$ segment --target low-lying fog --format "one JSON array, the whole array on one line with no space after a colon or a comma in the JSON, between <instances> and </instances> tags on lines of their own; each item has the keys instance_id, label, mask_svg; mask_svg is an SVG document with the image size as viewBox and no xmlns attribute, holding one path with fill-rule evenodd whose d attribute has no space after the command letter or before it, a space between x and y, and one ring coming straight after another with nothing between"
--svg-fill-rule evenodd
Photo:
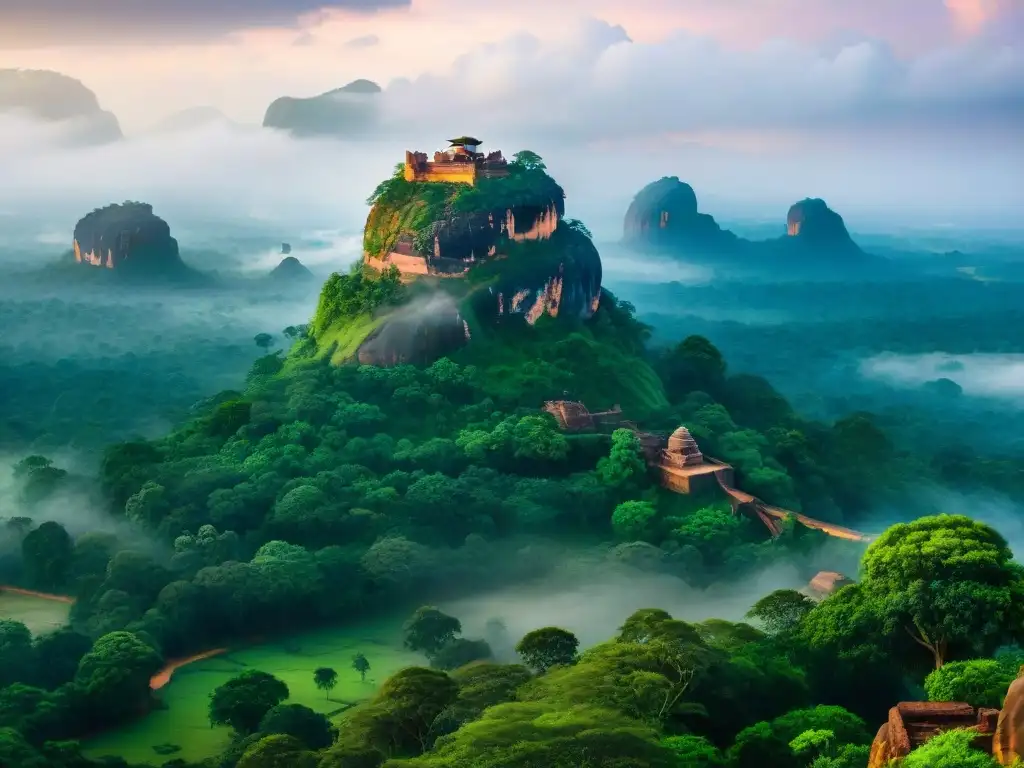
<instances>
[{"instance_id":1,"label":"low-lying fog","mask_svg":"<svg viewBox=\"0 0 1024 768\"><path fill-rule=\"evenodd\" d=\"M868 358L861 363L861 375L898 386L913 387L941 378L949 379L962 387L965 394L1000 399L1006 403L1024 407L1024 354L984 354L954 355L942 353L933 353L912 355L885 353Z\"/></svg>"}]
</instances>

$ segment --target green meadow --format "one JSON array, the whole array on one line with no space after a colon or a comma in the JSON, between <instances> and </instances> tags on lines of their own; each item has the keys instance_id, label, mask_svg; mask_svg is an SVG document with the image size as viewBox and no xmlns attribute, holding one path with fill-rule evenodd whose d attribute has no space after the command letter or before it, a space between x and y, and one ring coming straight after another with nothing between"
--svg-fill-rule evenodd
<instances>
[{"instance_id":1,"label":"green meadow","mask_svg":"<svg viewBox=\"0 0 1024 768\"><path fill-rule=\"evenodd\" d=\"M56 630L67 623L71 604L63 602L13 593L0 588L0 618L23 622L34 635Z\"/></svg>"},{"instance_id":2,"label":"green meadow","mask_svg":"<svg viewBox=\"0 0 1024 768\"><path fill-rule=\"evenodd\" d=\"M275 675L288 685L290 696L287 702L303 704L335 719L355 704L370 697L387 677L403 667L424 662L422 657L401 649L400 623L389 621L317 630L266 643L238 649L182 667L175 672L169 684L155 694L164 705L146 716L121 728L101 734L86 742L86 754L92 757L119 756L131 762L146 761L156 764L175 758L198 760L215 755L230 742L230 729L210 726L207 713L209 696L214 689L245 669L257 669ZM338 684L328 697L313 684L313 671L319 667L331 667L339 673ZM363 652L371 666L364 684L352 666L352 657Z\"/></svg>"}]
</instances>

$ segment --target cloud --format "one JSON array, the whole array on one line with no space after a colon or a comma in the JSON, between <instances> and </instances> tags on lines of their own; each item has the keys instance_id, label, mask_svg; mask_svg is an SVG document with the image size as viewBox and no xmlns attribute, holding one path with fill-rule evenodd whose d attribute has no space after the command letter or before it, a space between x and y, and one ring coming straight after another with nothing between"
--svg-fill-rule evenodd
<instances>
[{"instance_id":1,"label":"cloud","mask_svg":"<svg viewBox=\"0 0 1024 768\"><path fill-rule=\"evenodd\" d=\"M234 31L257 27L290 26L301 17L327 10L362 12L408 7L412 0L173 0L88 0L0 0L0 48L64 47L100 43L136 44L140 43L190 41L215 38Z\"/></svg>"},{"instance_id":2,"label":"cloud","mask_svg":"<svg viewBox=\"0 0 1024 768\"><path fill-rule=\"evenodd\" d=\"M347 49L361 49L373 47L379 45L381 41L379 36L375 34L369 34L350 39L342 46Z\"/></svg>"},{"instance_id":3,"label":"cloud","mask_svg":"<svg viewBox=\"0 0 1024 768\"><path fill-rule=\"evenodd\" d=\"M568 40L546 42L522 33L461 56L449 74L396 82L388 91L396 121L411 112L440 124L472 103L478 116L474 123L575 140L620 139L676 132L791 129L806 132L871 128L940 130L1017 125L1024 119L1024 44L991 46L984 36L908 59L896 56L886 44L875 41L851 42L832 51L779 39L748 50L733 50L709 39L678 31L660 44L631 43L622 28L592 20L576 28Z\"/></svg>"}]
</instances>

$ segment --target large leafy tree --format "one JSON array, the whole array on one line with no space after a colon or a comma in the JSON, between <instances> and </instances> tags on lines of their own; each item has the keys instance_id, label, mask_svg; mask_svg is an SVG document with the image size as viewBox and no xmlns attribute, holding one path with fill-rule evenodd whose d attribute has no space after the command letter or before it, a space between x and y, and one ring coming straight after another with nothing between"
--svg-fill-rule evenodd
<instances>
[{"instance_id":1,"label":"large leafy tree","mask_svg":"<svg viewBox=\"0 0 1024 768\"><path fill-rule=\"evenodd\" d=\"M258 670L247 670L214 690L210 697L209 710L209 718L212 725L228 725L240 734L249 734L255 732L265 715L289 696L288 688L285 683L272 675Z\"/></svg>"},{"instance_id":2,"label":"large leafy tree","mask_svg":"<svg viewBox=\"0 0 1024 768\"><path fill-rule=\"evenodd\" d=\"M598 477L607 485L625 494L640 487L645 479L647 470L640 441L632 430L624 429L617 429L612 433L610 454L599 461L597 467Z\"/></svg>"},{"instance_id":3,"label":"large leafy tree","mask_svg":"<svg viewBox=\"0 0 1024 768\"><path fill-rule=\"evenodd\" d=\"M885 654L887 648L913 660L913 647L926 651L937 670L952 656L986 656L1003 643L1020 638L1024 616L1024 569L1014 561L1008 543L993 528L964 516L938 515L891 527L869 547L862 561L863 578L859 584L847 587L809 612L802 628L813 646L832 645L847 657Z\"/></svg>"},{"instance_id":4,"label":"large leafy tree","mask_svg":"<svg viewBox=\"0 0 1024 768\"><path fill-rule=\"evenodd\" d=\"M436 654L439 650L461 632L461 624L459 620L442 612L438 608L431 606L423 606L415 611L403 626L404 640L405 647L413 651L421 651L429 658Z\"/></svg>"},{"instance_id":5,"label":"large leafy tree","mask_svg":"<svg viewBox=\"0 0 1024 768\"><path fill-rule=\"evenodd\" d=\"M516 645L516 651L522 658L526 665L540 672L544 672L556 665L567 665L573 663L576 657L579 641L573 633L558 627L545 627L528 632Z\"/></svg>"},{"instance_id":6,"label":"large leafy tree","mask_svg":"<svg viewBox=\"0 0 1024 768\"><path fill-rule=\"evenodd\" d=\"M279 704L268 711L259 723L258 732L269 735L274 734L288 735L300 741L309 749L318 750L329 746L334 741L335 731L327 717L305 706L298 704Z\"/></svg>"},{"instance_id":7,"label":"large leafy tree","mask_svg":"<svg viewBox=\"0 0 1024 768\"><path fill-rule=\"evenodd\" d=\"M22 543L22 553L26 574L33 585L43 589L59 589L66 583L72 563L74 546L70 536L61 524L51 521L45 521L37 528L26 535Z\"/></svg>"},{"instance_id":8,"label":"large leafy tree","mask_svg":"<svg viewBox=\"0 0 1024 768\"><path fill-rule=\"evenodd\" d=\"M105 635L97 640L90 651L81 658L73 683L85 695L91 717L100 723L113 723L145 710L150 702L150 679L161 667L162 659L159 653L133 633L122 631L117 631Z\"/></svg>"}]
</instances>

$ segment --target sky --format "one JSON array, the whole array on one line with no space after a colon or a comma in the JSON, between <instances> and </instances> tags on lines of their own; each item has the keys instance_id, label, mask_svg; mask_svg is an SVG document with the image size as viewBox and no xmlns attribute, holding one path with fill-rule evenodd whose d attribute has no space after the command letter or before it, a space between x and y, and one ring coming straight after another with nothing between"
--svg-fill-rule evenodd
<instances>
[{"instance_id":1,"label":"sky","mask_svg":"<svg viewBox=\"0 0 1024 768\"><path fill-rule=\"evenodd\" d=\"M240 124L258 124L268 104L280 95L309 96L366 77L386 87L381 101L392 120L408 129L380 146L380 158L352 157L371 151L318 147L339 163L337 185L356 185L364 198L379 167L386 172L408 147L432 151L451 133L481 134L488 149L536 148L589 216L618 218L637 187L664 174L692 182L704 209L716 215L783 216L789 203L804 196L822 196L853 221L912 220L925 224L1012 225L1024 203L1024 51L1024 0L558 0L476 0L89 0L0 0L0 67L53 69L84 81L132 138L179 110L212 105ZM286 147L264 136L226 137L223 132L162 149L152 142L104 155L106 163L149 163L148 181L165 187L201 175L188 158L203 155L208 176L217 169L242 177L278 163L293 170L315 154L310 145ZM40 192L39 168L26 164L25 142L39 144L38 131L0 125L0 154L26 173L24 184ZM231 199L232 188L221 178L207 182ZM357 180L339 169L367 169ZM316 194L336 191L325 181Z\"/></svg>"}]
</instances>

